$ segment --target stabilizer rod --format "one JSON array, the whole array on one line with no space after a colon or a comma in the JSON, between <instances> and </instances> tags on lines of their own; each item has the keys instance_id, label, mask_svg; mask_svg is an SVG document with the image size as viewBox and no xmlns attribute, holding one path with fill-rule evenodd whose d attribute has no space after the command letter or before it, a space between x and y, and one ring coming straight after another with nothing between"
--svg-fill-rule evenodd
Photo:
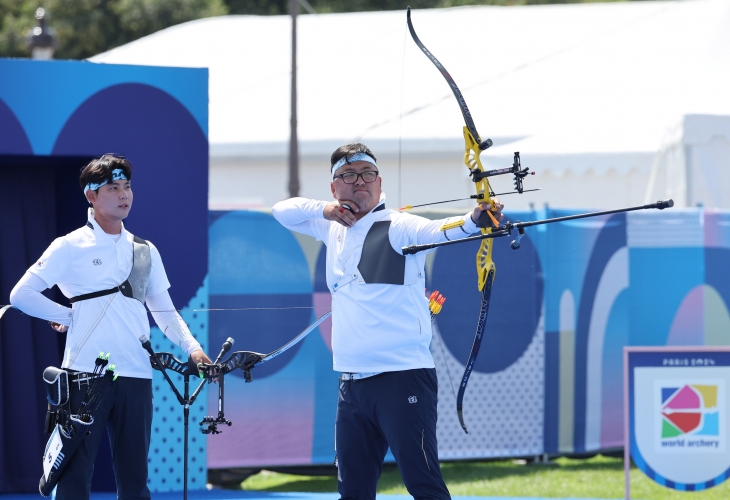
<instances>
[{"instance_id":1,"label":"stabilizer rod","mask_svg":"<svg viewBox=\"0 0 730 500\"><path fill-rule=\"evenodd\" d=\"M461 239L443 242L420 245L412 245L402 248L403 255L408 255L417 253L421 251L448 245L492 238L496 238L510 235L513 229L522 230L527 227L598 216L634 211L650 209L657 209L662 210L666 208L670 208L674 206L673 199L661 200L654 203L626 208L586 213L535 221L508 223L493 229L491 233L469 237Z\"/></svg>"}]
</instances>

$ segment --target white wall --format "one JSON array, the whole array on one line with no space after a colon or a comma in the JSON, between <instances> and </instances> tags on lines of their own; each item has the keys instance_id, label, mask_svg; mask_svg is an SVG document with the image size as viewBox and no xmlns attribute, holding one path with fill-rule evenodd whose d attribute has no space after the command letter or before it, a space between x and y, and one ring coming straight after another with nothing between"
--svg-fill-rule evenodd
<instances>
[{"instance_id":1,"label":"white wall","mask_svg":"<svg viewBox=\"0 0 730 500\"><path fill-rule=\"evenodd\" d=\"M557 172L540 168L541 158L532 161L529 153L522 156L522 165L537 171L537 175L526 177L525 189L541 188L541 191L501 197L507 207L528 208L532 202L538 208L547 203L554 208L608 209L642 204L654 153L635 154L628 168L618 161L615 168L566 168ZM469 196L475 192L459 150L449 154L433 153L426 156L403 155L399 170L397 154L379 155L375 149L389 206L412 205ZM286 155L273 156L243 157L239 156L211 157L209 205L211 209L267 208L288 196L287 184L288 166ZM300 164L300 195L309 198L332 200L330 189L329 154L316 155L303 155ZM493 177L491 182L496 192L513 191L512 176ZM473 199L441 206L445 208L470 207L474 205ZM512 163L505 161L503 167L509 167Z\"/></svg>"}]
</instances>

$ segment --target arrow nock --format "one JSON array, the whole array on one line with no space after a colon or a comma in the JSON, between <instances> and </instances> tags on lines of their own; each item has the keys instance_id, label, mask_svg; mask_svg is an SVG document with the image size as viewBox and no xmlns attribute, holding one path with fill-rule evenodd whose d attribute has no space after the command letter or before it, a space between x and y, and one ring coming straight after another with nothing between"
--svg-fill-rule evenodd
<instances>
[{"instance_id":1,"label":"arrow nock","mask_svg":"<svg viewBox=\"0 0 730 500\"><path fill-rule=\"evenodd\" d=\"M434 291L429 298L429 309L431 312L432 316L438 315L441 311L446 298L437 291Z\"/></svg>"}]
</instances>

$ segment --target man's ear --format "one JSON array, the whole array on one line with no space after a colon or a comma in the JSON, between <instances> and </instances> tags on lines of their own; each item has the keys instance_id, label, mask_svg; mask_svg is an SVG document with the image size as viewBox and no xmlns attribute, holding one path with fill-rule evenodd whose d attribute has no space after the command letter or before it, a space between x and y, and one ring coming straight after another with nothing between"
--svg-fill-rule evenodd
<instances>
[{"instance_id":1,"label":"man's ear","mask_svg":"<svg viewBox=\"0 0 730 500\"><path fill-rule=\"evenodd\" d=\"M89 204L91 205L95 202L97 197L97 193L95 191L91 190L87 190L85 193L86 198Z\"/></svg>"},{"instance_id":2,"label":"man's ear","mask_svg":"<svg viewBox=\"0 0 730 500\"><path fill-rule=\"evenodd\" d=\"M330 184L332 194L334 199L337 199L335 188L335 185L333 181Z\"/></svg>"}]
</instances>

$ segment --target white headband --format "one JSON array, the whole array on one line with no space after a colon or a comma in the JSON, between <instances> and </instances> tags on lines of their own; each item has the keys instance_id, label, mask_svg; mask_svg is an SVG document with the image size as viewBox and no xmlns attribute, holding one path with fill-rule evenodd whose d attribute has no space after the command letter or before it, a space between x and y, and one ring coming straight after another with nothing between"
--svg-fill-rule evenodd
<instances>
[{"instance_id":1,"label":"white headband","mask_svg":"<svg viewBox=\"0 0 730 500\"><path fill-rule=\"evenodd\" d=\"M368 162L377 167L376 160L366 153L358 152L348 159L346 155L335 163L332 167L332 171L333 179L337 170L346 164L352 163L358 161L364 161Z\"/></svg>"},{"instance_id":2,"label":"white headband","mask_svg":"<svg viewBox=\"0 0 730 500\"><path fill-rule=\"evenodd\" d=\"M121 169L114 169L112 172L112 182L119 180L128 180L123 170ZM83 190L84 193L89 190L94 190L94 191L107 184L109 180L105 180L100 183L88 183Z\"/></svg>"}]
</instances>

